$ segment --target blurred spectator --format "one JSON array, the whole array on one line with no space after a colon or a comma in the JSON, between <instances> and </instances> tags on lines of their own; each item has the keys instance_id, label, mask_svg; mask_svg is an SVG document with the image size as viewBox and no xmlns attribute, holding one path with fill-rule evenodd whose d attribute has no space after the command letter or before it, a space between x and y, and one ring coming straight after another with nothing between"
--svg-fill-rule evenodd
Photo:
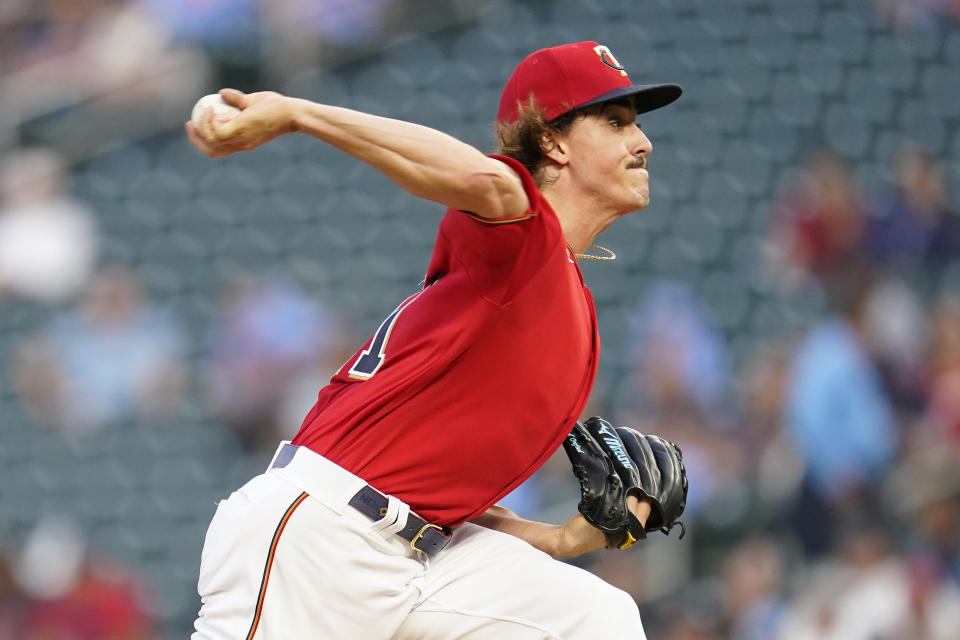
<instances>
[{"instance_id":1,"label":"blurred spectator","mask_svg":"<svg viewBox=\"0 0 960 640\"><path fill-rule=\"evenodd\" d=\"M842 267L860 253L865 230L865 203L848 161L829 150L821 150L808 157L799 172L780 195L775 208L771 231L774 251L773 266L779 278L788 286L793 286L808 278L829 279L831 272Z\"/></svg>"},{"instance_id":2,"label":"blurred spectator","mask_svg":"<svg viewBox=\"0 0 960 640\"><path fill-rule=\"evenodd\" d=\"M275 34L287 34L292 30L301 36L309 36L318 43L347 47L357 47L377 41L383 36L389 11L393 5L397 4L396 0L308 0L298 3L287 3L280 0L265 0L265 11L268 23Z\"/></svg>"},{"instance_id":3,"label":"blurred spectator","mask_svg":"<svg viewBox=\"0 0 960 640\"><path fill-rule=\"evenodd\" d=\"M727 350L722 334L713 326L707 310L692 289L679 283L659 282L650 287L637 306L632 317L626 353L628 373L617 410L628 422L634 422L631 416L652 414L658 416L677 414L682 415L708 416L712 420L718 418L724 406L731 372Z\"/></svg>"},{"instance_id":4,"label":"blurred spectator","mask_svg":"<svg viewBox=\"0 0 960 640\"><path fill-rule=\"evenodd\" d=\"M832 313L817 321L797 347L789 372L783 418L796 450L804 462L806 475L797 510L796 529L810 554L830 549L830 538L846 503L853 500L855 505L887 469L897 450L898 436L892 407L884 391L880 376L865 345L864 330L865 305L872 282L872 274L864 268L852 267L842 274L835 274L832 290Z\"/></svg>"},{"instance_id":5,"label":"blurred spectator","mask_svg":"<svg viewBox=\"0 0 960 640\"><path fill-rule=\"evenodd\" d=\"M954 0L873 0L873 5L879 16L890 28L900 31L929 28L945 20L956 22L960 17L960 4Z\"/></svg>"},{"instance_id":6,"label":"blurred spectator","mask_svg":"<svg viewBox=\"0 0 960 640\"><path fill-rule=\"evenodd\" d=\"M39 149L19 149L9 154L0 173L0 300L5 294L25 297L47 303L59 302L76 293L86 282L94 269L98 248L98 240L95 219L86 206L67 195L66 170L62 159L55 151Z\"/></svg>"},{"instance_id":7,"label":"blurred spectator","mask_svg":"<svg viewBox=\"0 0 960 640\"><path fill-rule=\"evenodd\" d=\"M933 640L956 640L960 631L960 448L934 445L924 450L914 452L898 465L885 484L885 492L889 505L899 518L899 527L904 533L903 540L911 582L912 619L904 630L904 637L916 637Z\"/></svg>"},{"instance_id":8,"label":"blurred spectator","mask_svg":"<svg viewBox=\"0 0 960 640\"><path fill-rule=\"evenodd\" d=\"M4 41L6 55L0 58L0 73L5 75L25 68L38 61L60 55L71 49L81 39L87 21L95 10L98 0L83 0L72 2L53 0L41 3L27 0L13 0L3 3L3 25L5 36Z\"/></svg>"},{"instance_id":9,"label":"blurred spectator","mask_svg":"<svg viewBox=\"0 0 960 640\"><path fill-rule=\"evenodd\" d=\"M781 343L767 343L762 345L750 356L740 375L740 404L739 429L745 459L752 462L747 467L760 503L778 510L798 488L804 472L803 465L784 426L784 400L793 345L785 340Z\"/></svg>"},{"instance_id":10,"label":"blurred spectator","mask_svg":"<svg viewBox=\"0 0 960 640\"><path fill-rule=\"evenodd\" d=\"M909 618L910 586L908 573L902 561L892 553L889 537L874 522L864 521L852 526L844 533L840 557L830 559L809 571L804 584L784 615L783 622L775 636L776 640L890 640L918 636L900 634Z\"/></svg>"},{"instance_id":11,"label":"blurred spectator","mask_svg":"<svg viewBox=\"0 0 960 640\"><path fill-rule=\"evenodd\" d=\"M288 2L284 0L263 0L262 10L263 26L269 40L271 55L265 60L273 77L283 77L336 56L339 48L347 51L358 50L382 43L390 34L387 27L402 3L397 0L306 0L299 2Z\"/></svg>"},{"instance_id":12,"label":"blurred spectator","mask_svg":"<svg viewBox=\"0 0 960 640\"><path fill-rule=\"evenodd\" d=\"M0 68L0 130L7 129L7 135L0 134L0 140L12 137L8 131L17 129L27 142L40 141L72 157L93 151L107 140L138 135L181 124L196 98L207 92L209 65L204 55L195 48L173 42L169 33L137 2L122 0L52 0L12 18L29 23L21 28L31 31L20 54Z\"/></svg>"},{"instance_id":13,"label":"blurred spectator","mask_svg":"<svg viewBox=\"0 0 960 640\"><path fill-rule=\"evenodd\" d=\"M342 323L337 316L317 301L306 296L292 284L278 279L251 279L241 278L232 283L224 295L220 319L212 331L210 360L206 377L209 382L208 399L214 414L235 429L248 450L272 453L280 439L292 436L313 404L318 391L347 356Z\"/></svg>"},{"instance_id":14,"label":"blurred spectator","mask_svg":"<svg viewBox=\"0 0 960 640\"><path fill-rule=\"evenodd\" d=\"M960 589L955 580L947 579L942 568L933 557L925 555L908 558L908 568L910 583L910 599L911 615L894 637L899 638L916 638L924 640L957 640L960 636ZM957 518L956 508L952 513Z\"/></svg>"},{"instance_id":15,"label":"blurred spectator","mask_svg":"<svg viewBox=\"0 0 960 640\"><path fill-rule=\"evenodd\" d=\"M903 538L909 550L931 555L940 575L960 588L960 447L933 445L921 450L915 451L898 463L886 479L884 491L889 509L897 514L907 535Z\"/></svg>"},{"instance_id":16,"label":"blurred spectator","mask_svg":"<svg viewBox=\"0 0 960 640\"><path fill-rule=\"evenodd\" d=\"M929 353L928 391L930 400L929 407L934 429L932 445L948 442L955 446L960 445L960 295L956 292L944 292L933 304L931 314L932 335Z\"/></svg>"},{"instance_id":17,"label":"blurred spectator","mask_svg":"<svg viewBox=\"0 0 960 640\"><path fill-rule=\"evenodd\" d=\"M98 555L88 548L82 534L72 521L61 518L45 518L40 521L32 532L22 552L16 573L19 584L30 600L25 603L24 620L20 640L148 640L153 637L152 607L145 587L137 576L111 559Z\"/></svg>"},{"instance_id":18,"label":"blurred spectator","mask_svg":"<svg viewBox=\"0 0 960 640\"><path fill-rule=\"evenodd\" d=\"M246 45L249 55L258 56L260 50L256 47L259 28L258 13L261 0L132 0L145 8L151 15L162 23L176 40L197 43L213 55L230 55L231 51Z\"/></svg>"},{"instance_id":19,"label":"blurred spectator","mask_svg":"<svg viewBox=\"0 0 960 640\"><path fill-rule=\"evenodd\" d=\"M923 415L926 403L926 390L924 386L925 357L929 339L928 323L925 309L917 293L902 280L878 275L878 281L869 288L864 305L862 339L883 381L885 391L897 415L898 421L906 431Z\"/></svg>"},{"instance_id":20,"label":"blurred spectator","mask_svg":"<svg viewBox=\"0 0 960 640\"><path fill-rule=\"evenodd\" d=\"M139 277L125 267L111 266L98 272L78 306L56 320L47 328L21 345L14 366L14 380L28 413L42 424L69 433L86 433L110 422L167 414L177 409L184 390L185 370L183 361L184 339L179 328L168 315L147 302Z\"/></svg>"},{"instance_id":21,"label":"blurred spectator","mask_svg":"<svg viewBox=\"0 0 960 640\"><path fill-rule=\"evenodd\" d=\"M244 90L254 90L264 50L263 46L264 32L261 22L265 3L261 0L132 0L142 6L146 12L169 32L173 41L197 47L203 50L215 67L216 79L215 86L229 86ZM296 2L285 4L300 5Z\"/></svg>"},{"instance_id":22,"label":"blurred spectator","mask_svg":"<svg viewBox=\"0 0 960 640\"><path fill-rule=\"evenodd\" d=\"M676 640L719 640L729 637L722 633L722 613L721 594L716 593L715 589L692 581L683 592L663 598L647 607L641 607L641 613L648 638Z\"/></svg>"},{"instance_id":23,"label":"blurred spectator","mask_svg":"<svg viewBox=\"0 0 960 640\"><path fill-rule=\"evenodd\" d=\"M866 244L873 259L886 268L904 267L908 272L921 268L931 270L940 269L951 260L960 257L960 218L951 211L945 175L936 156L913 144L905 144L897 155L894 171L894 182L890 193L880 200L876 216L870 217Z\"/></svg>"},{"instance_id":24,"label":"blurred spectator","mask_svg":"<svg viewBox=\"0 0 960 640\"><path fill-rule=\"evenodd\" d=\"M767 640L772 638L785 610L783 595L786 566L782 552L773 541L761 538L747 538L736 546L725 558L721 573L724 585L725 615L730 636L738 640Z\"/></svg>"},{"instance_id":25,"label":"blurred spectator","mask_svg":"<svg viewBox=\"0 0 960 640\"><path fill-rule=\"evenodd\" d=\"M324 62L324 50L332 47L353 48L382 43L390 11L398 2L394 0L301 0L295 3L284 0L135 0L169 30L176 41L197 44L208 54L216 66L221 81L219 85L241 88L257 78L262 66L268 66L273 74L289 75ZM238 81L241 85L229 83L231 79Z\"/></svg>"}]
</instances>

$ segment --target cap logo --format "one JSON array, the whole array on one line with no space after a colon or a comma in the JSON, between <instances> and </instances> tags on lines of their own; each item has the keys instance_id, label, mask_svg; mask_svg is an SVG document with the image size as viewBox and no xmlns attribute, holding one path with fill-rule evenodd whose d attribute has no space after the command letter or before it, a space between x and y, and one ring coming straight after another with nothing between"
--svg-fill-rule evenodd
<instances>
[{"instance_id":1,"label":"cap logo","mask_svg":"<svg viewBox=\"0 0 960 640\"><path fill-rule=\"evenodd\" d=\"M593 49L598 55L603 63L609 67L621 73L621 75L626 76L627 74L626 70L610 50L609 48L604 45L598 45Z\"/></svg>"}]
</instances>

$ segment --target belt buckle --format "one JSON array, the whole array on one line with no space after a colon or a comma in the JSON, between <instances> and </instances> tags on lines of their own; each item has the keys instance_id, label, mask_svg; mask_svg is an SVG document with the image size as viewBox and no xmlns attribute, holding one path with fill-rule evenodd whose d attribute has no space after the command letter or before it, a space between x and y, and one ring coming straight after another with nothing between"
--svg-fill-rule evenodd
<instances>
[{"instance_id":1,"label":"belt buckle","mask_svg":"<svg viewBox=\"0 0 960 640\"><path fill-rule=\"evenodd\" d=\"M417 542L421 539L426 531L431 528L435 529L443 534L443 527L432 523L426 523L414 536L410 542L410 547L414 550L423 552L416 546Z\"/></svg>"}]
</instances>

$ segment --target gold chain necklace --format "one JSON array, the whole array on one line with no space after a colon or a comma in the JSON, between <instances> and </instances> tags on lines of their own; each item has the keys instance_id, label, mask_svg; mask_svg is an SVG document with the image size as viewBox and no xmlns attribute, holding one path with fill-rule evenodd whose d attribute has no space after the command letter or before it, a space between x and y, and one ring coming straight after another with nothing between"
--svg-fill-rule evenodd
<instances>
[{"instance_id":1,"label":"gold chain necklace","mask_svg":"<svg viewBox=\"0 0 960 640\"><path fill-rule=\"evenodd\" d=\"M594 243L589 246L605 252L608 255L579 254L574 251L568 242L567 246L576 258L581 259L587 259L604 261L609 260L616 260L616 255L612 250Z\"/></svg>"}]
</instances>

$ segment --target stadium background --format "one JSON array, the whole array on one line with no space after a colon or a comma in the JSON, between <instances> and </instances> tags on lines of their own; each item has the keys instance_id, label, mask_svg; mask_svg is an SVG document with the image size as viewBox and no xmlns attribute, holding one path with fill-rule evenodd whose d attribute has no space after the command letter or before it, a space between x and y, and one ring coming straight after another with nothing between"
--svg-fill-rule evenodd
<instances>
[{"instance_id":1,"label":"stadium background","mask_svg":"<svg viewBox=\"0 0 960 640\"><path fill-rule=\"evenodd\" d=\"M261 331L278 315L267 345L295 362L298 376L281 379L316 391L348 346L370 334L392 306L419 286L441 209L406 195L373 171L305 137L281 138L256 151L214 161L189 148L181 128L195 98L225 85L250 90L267 89L430 125L490 152L492 119L504 79L526 52L561 42L591 38L610 46L637 82L678 82L686 91L675 107L641 117L655 147L651 160L652 206L621 221L599 240L618 253L618 260L581 265L597 301L604 348L592 411L675 436L690 456L695 489L684 541L656 539L636 554L594 554L576 561L632 591L640 603L651 638L765 638L789 620L782 637L955 637L960 570L957 462L927 461L930 450L948 458L958 447L956 403L936 402L931 380L960 370L956 357L957 320L948 297L960 293L960 256L955 243L934 254L910 246L894 256L864 241L823 270L791 261L789 202L795 187L813 179L812 159L834 153L833 178L849 167L866 223L886 209L907 144L928 150L951 187L960 177L960 29L948 3L844 0L648 0L509 0L471 3L379 2L128 2L12 3L0 18L5 43L0 51L0 157L8 167L40 147L50 172L60 164L67 185L57 197L88 213L95 226L91 263L139 284L158 324L144 331L175 364L166 403L134 402L100 413L83 411L84 393L70 395L49 376L86 375L57 369L84 334L71 322L100 275L41 294L8 282L0 300L0 534L7 569L0 572L0 635L34 611L70 610L68 587L54 570L82 546L93 564L126 575L151 619L146 637L184 637L199 605L195 589L200 548L215 502L265 466L275 436L293 433L303 394L278 400L255 422L226 411L232 382L228 325L237 297L267 275L268 292L253 301ZM831 439L805 441L791 425L789 370L803 338L834 313L833 300L865 287L842 267L862 264L888 295L874 302L872 365L884 381L878 402L893 412L877 438L891 443L841 497L803 480L812 448ZM553 461L510 501L526 514L558 522L574 513L576 497L562 460ZM852 616L860 630L802 636L807 613L830 603L837 630ZM663 397L648 397L636 386L667 360L684 361ZM97 65L69 67L70 47L109 42ZM956 196L949 191L941 238L956 227ZM947 521L929 531L921 511L934 502ZM107 361L133 358L119 341L99 354ZM843 415L827 415L839 435L846 425ZM56 52L43 38L67 33ZM290 355L307 343L313 362ZM665 357L643 370L642 353ZM37 356L39 335L52 354ZM0 222L15 207L0 203Z\"/></svg>"}]
</instances>

